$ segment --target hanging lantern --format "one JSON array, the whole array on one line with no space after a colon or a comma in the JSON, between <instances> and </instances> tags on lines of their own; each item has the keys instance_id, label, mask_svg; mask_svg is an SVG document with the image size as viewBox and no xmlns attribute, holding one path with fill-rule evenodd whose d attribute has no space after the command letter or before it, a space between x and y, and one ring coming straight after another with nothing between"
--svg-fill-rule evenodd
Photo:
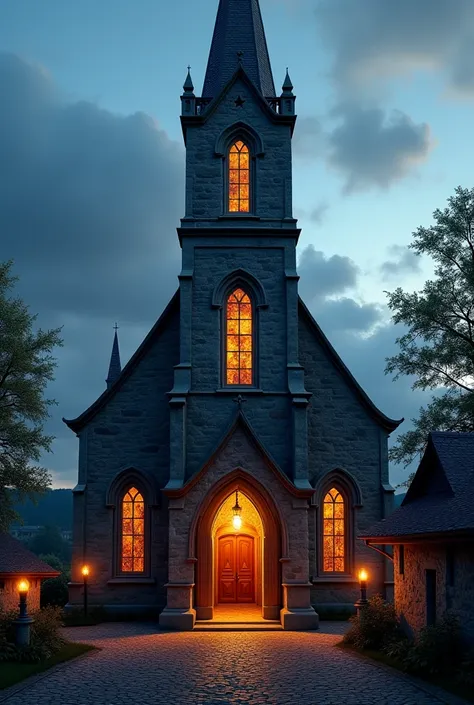
<instances>
[{"instance_id":1,"label":"hanging lantern","mask_svg":"<svg viewBox=\"0 0 474 705\"><path fill-rule=\"evenodd\" d=\"M241 528L242 522L241 514L242 510L238 502L238 491L236 491L236 503L233 507L232 509L233 513L233 526L235 530L239 530Z\"/></svg>"}]
</instances>

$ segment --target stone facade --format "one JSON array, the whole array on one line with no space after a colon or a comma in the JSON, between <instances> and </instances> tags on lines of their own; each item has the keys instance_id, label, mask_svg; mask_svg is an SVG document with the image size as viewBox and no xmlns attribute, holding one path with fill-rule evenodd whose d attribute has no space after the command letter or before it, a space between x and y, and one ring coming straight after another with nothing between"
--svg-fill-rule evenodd
<instances>
[{"instance_id":1,"label":"stone facade","mask_svg":"<svg viewBox=\"0 0 474 705\"><path fill-rule=\"evenodd\" d=\"M438 542L436 543L413 543L404 545L403 573L400 572L400 545L394 545L395 601L396 610L409 633L418 633L427 623L426 590L426 570L436 570L436 619L448 611L458 616L464 636L474 644L474 615L472 608L474 597L474 577L473 544L466 542L452 543Z\"/></svg>"}]
</instances>

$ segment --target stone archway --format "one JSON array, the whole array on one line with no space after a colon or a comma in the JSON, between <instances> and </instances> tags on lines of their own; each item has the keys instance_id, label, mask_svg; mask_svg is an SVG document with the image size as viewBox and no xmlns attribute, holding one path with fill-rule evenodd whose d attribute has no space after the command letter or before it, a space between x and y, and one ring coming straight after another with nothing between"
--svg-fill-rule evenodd
<instances>
[{"instance_id":1,"label":"stone archway","mask_svg":"<svg viewBox=\"0 0 474 705\"><path fill-rule=\"evenodd\" d=\"M282 599L281 559L285 559L287 552L287 534L285 524L271 495L257 480L242 469L236 469L213 486L198 508L190 530L189 556L195 556L195 582L194 605L198 619L212 619L215 602L213 572L213 551L212 528L215 517L224 501L237 490L245 495L255 507L260 517L263 527L263 567L262 594L262 614L265 619L280 619Z\"/></svg>"}]
</instances>

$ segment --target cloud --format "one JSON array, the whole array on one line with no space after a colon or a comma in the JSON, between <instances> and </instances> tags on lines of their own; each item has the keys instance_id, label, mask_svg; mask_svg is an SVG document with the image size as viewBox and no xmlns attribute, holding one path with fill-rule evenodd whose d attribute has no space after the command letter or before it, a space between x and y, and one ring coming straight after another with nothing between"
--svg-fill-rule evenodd
<instances>
[{"instance_id":1,"label":"cloud","mask_svg":"<svg viewBox=\"0 0 474 705\"><path fill-rule=\"evenodd\" d=\"M383 310L381 306L373 303L359 303L351 298L344 297L342 298L322 301L318 301L312 306L312 311L321 326L324 330L329 332L340 331L365 333L371 330L375 324L379 323L383 316Z\"/></svg>"},{"instance_id":2,"label":"cloud","mask_svg":"<svg viewBox=\"0 0 474 705\"><path fill-rule=\"evenodd\" d=\"M406 74L421 69L440 69L445 72L448 83L456 89L474 95L474 68L473 55L474 33L474 3L470 0L405 0L332 0L319 0L316 10L317 25L321 38L335 55L332 74L335 83L343 92L364 90L388 77Z\"/></svg>"},{"instance_id":3,"label":"cloud","mask_svg":"<svg viewBox=\"0 0 474 705\"><path fill-rule=\"evenodd\" d=\"M426 159L433 145L428 124L417 125L406 115L396 110L388 117L382 109L376 108L365 109L355 105L342 105L333 111L334 116L342 120L341 124L332 131L328 138L329 144L328 163L345 176L345 193L370 189L374 187L385 188L406 176L419 164Z\"/></svg>"},{"instance_id":4,"label":"cloud","mask_svg":"<svg viewBox=\"0 0 474 705\"><path fill-rule=\"evenodd\" d=\"M382 263L381 268L382 275L384 279L389 279L394 276L407 272L418 273L421 271L420 262L420 256L412 250L400 245L394 245L389 248L392 255L395 259L387 260Z\"/></svg>"},{"instance_id":5,"label":"cloud","mask_svg":"<svg viewBox=\"0 0 474 705\"><path fill-rule=\"evenodd\" d=\"M72 311L77 314L133 321L153 319L177 283L179 268L179 249L175 229L181 215L184 183L184 149L169 138L153 119L143 113L126 116L115 115L89 102L65 103L44 70L9 54L0 54L0 89L2 97L0 124L0 229L2 235L2 256L13 257L21 277L20 293L35 303L35 309L63 315Z\"/></svg>"},{"instance_id":6,"label":"cloud","mask_svg":"<svg viewBox=\"0 0 474 705\"><path fill-rule=\"evenodd\" d=\"M308 245L300 254L298 264L298 272L301 276L299 287L300 293L305 301L309 303L314 299L342 293L356 286L358 269L354 262L348 257L337 255L326 257L322 251L316 251L313 245Z\"/></svg>"},{"instance_id":7,"label":"cloud","mask_svg":"<svg viewBox=\"0 0 474 705\"><path fill-rule=\"evenodd\" d=\"M307 160L312 160L321 156L324 150L324 134L321 122L317 117L308 116L306 117L299 117L296 123L295 129L292 141L292 150L295 157Z\"/></svg>"},{"instance_id":8,"label":"cloud","mask_svg":"<svg viewBox=\"0 0 474 705\"><path fill-rule=\"evenodd\" d=\"M299 208L295 209L295 217L308 220L313 223L320 225L322 224L326 216L329 206L326 202L322 202L310 211L303 209Z\"/></svg>"}]
</instances>

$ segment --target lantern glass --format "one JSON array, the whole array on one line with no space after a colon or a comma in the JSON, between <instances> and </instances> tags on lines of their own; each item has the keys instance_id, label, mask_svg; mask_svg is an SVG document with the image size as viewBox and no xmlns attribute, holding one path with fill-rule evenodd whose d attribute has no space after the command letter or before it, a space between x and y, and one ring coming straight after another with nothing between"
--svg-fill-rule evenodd
<instances>
[{"instance_id":1,"label":"lantern glass","mask_svg":"<svg viewBox=\"0 0 474 705\"><path fill-rule=\"evenodd\" d=\"M30 585L28 580L24 579L21 579L18 584L18 591L21 593L27 593L29 589Z\"/></svg>"}]
</instances>

